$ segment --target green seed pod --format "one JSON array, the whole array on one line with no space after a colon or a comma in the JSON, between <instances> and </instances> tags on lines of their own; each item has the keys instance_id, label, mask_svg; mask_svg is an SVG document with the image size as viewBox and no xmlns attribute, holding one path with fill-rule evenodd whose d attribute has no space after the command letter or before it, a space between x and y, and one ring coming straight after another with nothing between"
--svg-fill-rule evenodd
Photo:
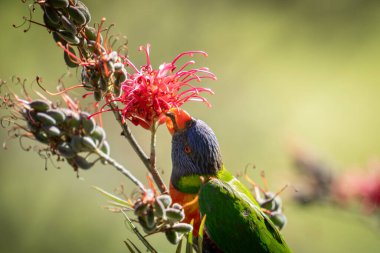
<instances>
[{"instance_id":1,"label":"green seed pod","mask_svg":"<svg viewBox=\"0 0 380 253\"><path fill-rule=\"evenodd\" d=\"M67 66L71 68L75 68L79 66L79 64L74 60L73 59L67 51L64 51L64 59ZM74 55L76 55L75 51L72 47L68 47L69 52Z\"/></svg>"},{"instance_id":2,"label":"green seed pod","mask_svg":"<svg viewBox=\"0 0 380 253\"><path fill-rule=\"evenodd\" d=\"M70 128L76 128L80 126L81 122L81 120L79 114L76 113L69 110L66 110L65 112L67 120L65 121L67 126Z\"/></svg>"},{"instance_id":3,"label":"green seed pod","mask_svg":"<svg viewBox=\"0 0 380 253\"><path fill-rule=\"evenodd\" d=\"M187 233L192 231L193 229L192 225L185 223L176 223L178 224L174 224L172 227L173 230L179 233Z\"/></svg>"},{"instance_id":4,"label":"green seed pod","mask_svg":"<svg viewBox=\"0 0 380 253\"><path fill-rule=\"evenodd\" d=\"M178 221L182 221L185 217L183 210L180 210L172 208L168 208L167 210L166 208L166 216L168 220L174 222Z\"/></svg>"},{"instance_id":5,"label":"green seed pod","mask_svg":"<svg viewBox=\"0 0 380 253\"><path fill-rule=\"evenodd\" d=\"M172 230L168 230L166 231L165 232L165 233L167 240L171 243L175 245L179 243L180 237L179 238L178 233Z\"/></svg>"},{"instance_id":6,"label":"green seed pod","mask_svg":"<svg viewBox=\"0 0 380 253\"><path fill-rule=\"evenodd\" d=\"M171 199L170 195L164 194L159 196L158 197L157 195L156 200L159 201L163 204L164 208L168 208L171 204L172 203L172 199Z\"/></svg>"},{"instance_id":7,"label":"green seed pod","mask_svg":"<svg viewBox=\"0 0 380 253\"><path fill-rule=\"evenodd\" d=\"M82 142L82 137L80 136L75 136L77 135L73 136L72 137L70 143L70 145L73 151L76 153L82 152L84 148Z\"/></svg>"},{"instance_id":8,"label":"green seed pod","mask_svg":"<svg viewBox=\"0 0 380 253\"><path fill-rule=\"evenodd\" d=\"M273 215L272 216L271 214L270 219L279 229L280 230L286 225L287 221L287 220L286 216L282 213L278 213Z\"/></svg>"},{"instance_id":9,"label":"green seed pod","mask_svg":"<svg viewBox=\"0 0 380 253\"><path fill-rule=\"evenodd\" d=\"M93 138L98 145L99 146L103 145L103 141L104 142L106 138L106 134L103 128L99 126L96 126L94 131L92 132L90 136Z\"/></svg>"},{"instance_id":10,"label":"green seed pod","mask_svg":"<svg viewBox=\"0 0 380 253\"><path fill-rule=\"evenodd\" d=\"M50 23L56 25L58 27L61 21L61 17L60 16L55 9L49 7L45 7L44 10L44 14L45 14L47 19L48 19ZM45 18L44 19L45 21Z\"/></svg>"},{"instance_id":11,"label":"green seed pod","mask_svg":"<svg viewBox=\"0 0 380 253\"><path fill-rule=\"evenodd\" d=\"M98 82L100 90L104 92L106 92L108 88L107 83L104 79L105 78L99 78L99 82Z\"/></svg>"},{"instance_id":12,"label":"green seed pod","mask_svg":"<svg viewBox=\"0 0 380 253\"><path fill-rule=\"evenodd\" d=\"M92 41L96 42L97 36L97 30L93 27L86 26L84 29L85 35L88 41Z\"/></svg>"},{"instance_id":13,"label":"green seed pod","mask_svg":"<svg viewBox=\"0 0 380 253\"><path fill-rule=\"evenodd\" d=\"M70 44L77 45L80 43L80 39L74 34L65 30L59 30L58 29L57 34L68 43Z\"/></svg>"},{"instance_id":14,"label":"green seed pod","mask_svg":"<svg viewBox=\"0 0 380 253\"><path fill-rule=\"evenodd\" d=\"M78 1L77 5L78 11L79 9L86 18L86 23L89 23L91 20L91 15L88 8L87 7L83 2L79 1Z\"/></svg>"},{"instance_id":15,"label":"green seed pod","mask_svg":"<svg viewBox=\"0 0 380 253\"><path fill-rule=\"evenodd\" d=\"M146 210L148 209L148 205L147 204L142 202L143 201L137 201L134 205L134 214L137 216L141 216L145 215Z\"/></svg>"},{"instance_id":16,"label":"green seed pod","mask_svg":"<svg viewBox=\"0 0 380 253\"><path fill-rule=\"evenodd\" d=\"M29 106L33 109L38 112L44 112L48 110L49 108L50 110L50 103L47 102L43 100L34 100L30 102L29 101Z\"/></svg>"},{"instance_id":17,"label":"green seed pod","mask_svg":"<svg viewBox=\"0 0 380 253\"><path fill-rule=\"evenodd\" d=\"M67 44L66 40L65 40L56 33L58 32L52 32L52 34L53 38L56 43L60 42L62 45L66 45Z\"/></svg>"},{"instance_id":18,"label":"green seed pod","mask_svg":"<svg viewBox=\"0 0 380 253\"><path fill-rule=\"evenodd\" d=\"M86 24L86 18L84 14L78 8L73 6L69 6L68 11L69 14L74 23L79 26L82 26Z\"/></svg>"},{"instance_id":19,"label":"green seed pod","mask_svg":"<svg viewBox=\"0 0 380 253\"><path fill-rule=\"evenodd\" d=\"M95 90L94 93L94 98L96 101L100 101L102 98L102 94L100 90Z\"/></svg>"},{"instance_id":20,"label":"green seed pod","mask_svg":"<svg viewBox=\"0 0 380 253\"><path fill-rule=\"evenodd\" d=\"M107 156L110 155L110 147L108 142L106 141L104 141L103 144L100 149L103 153L107 155Z\"/></svg>"},{"instance_id":21,"label":"green seed pod","mask_svg":"<svg viewBox=\"0 0 380 253\"><path fill-rule=\"evenodd\" d=\"M55 126L47 126L49 127L45 127L44 129L48 136L50 137L54 137L59 136L61 135L61 131Z\"/></svg>"},{"instance_id":22,"label":"green seed pod","mask_svg":"<svg viewBox=\"0 0 380 253\"><path fill-rule=\"evenodd\" d=\"M77 34L77 28L73 22L65 16L61 16L62 27L67 31L75 35Z\"/></svg>"},{"instance_id":23,"label":"green seed pod","mask_svg":"<svg viewBox=\"0 0 380 253\"><path fill-rule=\"evenodd\" d=\"M153 208L149 208L147 211L146 217L146 221L147 227L151 229L155 228L156 222L155 223L155 218L153 210Z\"/></svg>"},{"instance_id":24,"label":"green seed pod","mask_svg":"<svg viewBox=\"0 0 380 253\"><path fill-rule=\"evenodd\" d=\"M172 208L179 210L182 210L183 208L180 204L176 203L175 202L172 206Z\"/></svg>"},{"instance_id":25,"label":"green seed pod","mask_svg":"<svg viewBox=\"0 0 380 253\"><path fill-rule=\"evenodd\" d=\"M64 122L66 118L65 114L60 110L56 109L51 109L47 111L46 110L46 114L47 114L53 118L54 120L55 118L56 123L59 124Z\"/></svg>"},{"instance_id":26,"label":"green seed pod","mask_svg":"<svg viewBox=\"0 0 380 253\"><path fill-rule=\"evenodd\" d=\"M146 216L139 216L137 217L139 222L139 223L143 229L145 233L149 234L150 233L154 231L155 229L155 227L151 228L150 229L147 225L146 218Z\"/></svg>"},{"instance_id":27,"label":"green seed pod","mask_svg":"<svg viewBox=\"0 0 380 253\"><path fill-rule=\"evenodd\" d=\"M41 112L39 112L35 115L35 119L39 122L43 124L45 126L57 125L56 124L56 123L55 119L45 113Z\"/></svg>"},{"instance_id":28,"label":"green seed pod","mask_svg":"<svg viewBox=\"0 0 380 253\"><path fill-rule=\"evenodd\" d=\"M75 156L74 159L73 158L75 164L80 168L86 170L91 168L94 164L95 163L89 162L83 157L79 156Z\"/></svg>"},{"instance_id":29,"label":"green seed pod","mask_svg":"<svg viewBox=\"0 0 380 253\"><path fill-rule=\"evenodd\" d=\"M47 5L52 7L56 9L65 8L67 8L69 5L69 0L46 0L45 2Z\"/></svg>"},{"instance_id":30,"label":"green seed pod","mask_svg":"<svg viewBox=\"0 0 380 253\"><path fill-rule=\"evenodd\" d=\"M113 89L113 93L116 98L117 98L121 96L121 90L122 92L121 85L121 81L120 83L119 79L116 79L114 82Z\"/></svg>"},{"instance_id":31,"label":"green seed pod","mask_svg":"<svg viewBox=\"0 0 380 253\"><path fill-rule=\"evenodd\" d=\"M76 154L69 144L66 142L62 142L64 143L60 143L57 147L57 149L60 154L61 155L66 158L71 158L75 156Z\"/></svg>"},{"instance_id":32,"label":"green seed pod","mask_svg":"<svg viewBox=\"0 0 380 253\"><path fill-rule=\"evenodd\" d=\"M85 136L83 137L81 137L82 145L83 147L89 151L93 151L97 148L95 143L91 137Z\"/></svg>"},{"instance_id":33,"label":"green seed pod","mask_svg":"<svg viewBox=\"0 0 380 253\"><path fill-rule=\"evenodd\" d=\"M47 144L49 143L49 140L47 135L46 132L42 131L44 130L40 130L38 131L33 133L33 134L36 139L37 140L42 143Z\"/></svg>"},{"instance_id":34,"label":"green seed pod","mask_svg":"<svg viewBox=\"0 0 380 253\"><path fill-rule=\"evenodd\" d=\"M81 119L81 123L83 127L85 134L89 135L94 132L95 128L96 128L96 124L94 119L93 118L89 118L90 116L90 114L86 112L81 112L80 115Z\"/></svg>"},{"instance_id":35,"label":"green seed pod","mask_svg":"<svg viewBox=\"0 0 380 253\"><path fill-rule=\"evenodd\" d=\"M124 66L121 62L118 62L114 63L115 72L116 71L121 71L124 67Z\"/></svg>"},{"instance_id":36,"label":"green seed pod","mask_svg":"<svg viewBox=\"0 0 380 253\"><path fill-rule=\"evenodd\" d=\"M156 198L156 201L154 203L154 215L160 218L165 217L166 217L166 213L164 205L161 201Z\"/></svg>"}]
</instances>

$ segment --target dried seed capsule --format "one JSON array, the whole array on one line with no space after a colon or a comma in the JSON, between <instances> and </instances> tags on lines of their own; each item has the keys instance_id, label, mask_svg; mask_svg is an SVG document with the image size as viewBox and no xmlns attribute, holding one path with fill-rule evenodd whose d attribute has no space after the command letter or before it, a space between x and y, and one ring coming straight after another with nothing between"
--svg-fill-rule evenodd
<instances>
[{"instance_id":1,"label":"dried seed capsule","mask_svg":"<svg viewBox=\"0 0 380 253\"><path fill-rule=\"evenodd\" d=\"M48 136L50 137L54 137L59 136L61 135L61 131L55 126L47 126L49 127L45 127L44 129Z\"/></svg>"},{"instance_id":2,"label":"dried seed capsule","mask_svg":"<svg viewBox=\"0 0 380 253\"><path fill-rule=\"evenodd\" d=\"M59 42L63 44L61 45L65 45L67 44L66 40L65 40L56 33L58 32L52 32L52 35L55 42L57 43Z\"/></svg>"},{"instance_id":3,"label":"dried seed capsule","mask_svg":"<svg viewBox=\"0 0 380 253\"><path fill-rule=\"evenodd\" d=\"M55 119L45 113L41 112L39 112L35 115L35 119L39 122L46 126L48 126L55 125L56 123Z\"/></svg>"},{"instance_id":4,"label":"dried seed capsule","mask_svg":"<svg viewBox=\"0 0 380 253\"><path fill-rule=\"evenodd\" d=\"M113 89L113 93L116 98L120 97L121 95L122 90L121 88L121 84L118 80L117 78L114 82Z\"/></svg>"},{"instance_id":5,"label":"dried seed capsule","mask_svg":"<svg viewBox=\"0 0 380 253\"><path fill-rule=\"evenodd\" d=\"M84 29L85 35L88 41L92 41L96 42L97 36L97 30L93 27L86 26Z\"/></svg>"},{"instance_id":6,"label":"dried seed capsule","mask_svg":"<svg viewBox=\"0 0 380 253\"><path fill-rule=\"evenodd\" d=\"M72 57L67 51L64 51L64 59L67 66L71 68L75 68L79 66L79 65ZM72 47L68 47L69 52L74 55L76 54L74 49Z\"/></svg>"},{"instance_id":7,"label":"dried seed capsule","mask_svg":"<svg viewBox=\"0 0 380 253\"><path fill-rule=\"evenodd\" d=\"M69 110L66 110L65 112L67 120L65 122L68 127L72 128L76 128L80 126L81 120L79 114L76 113Z\"/></svg>"},{"instance_id":8,"label":"dried seed capsule","mask_svg":"<svg viewBox=\"0 0 380 253\"><path fill-rule=\"evenodd\" d=\"M40 112L44 112L48 110L49 108L50 110L50 103L47 102L43 100L34 100L30 102L29 101L29 106L36 111Z\"/></svg>"},{"instance_id":9,"label":"dried seed capsule","mask_svg":"<svg viewBox=\"0 0 380 253\"><path fill-rule=\"evenodd\" d=\"M66 142L62 142L64 143L60 143L57 147L58 152L64 157L69 158L71 158L75 156L76 154L69 144Z\"/></svg>"},{"instance_id":10,"label":"dried seed capsule","mask_svg":"<svg viewBox=\"0 0 380 253\"><path fill-rule=\"evenodd\" d=\"M109 155L110 155L110 147L107 141L104 141L103 144L100 149L104 154Z\"/></svg>"},{"instance_id":11,"label":"dried seed capsule","mask_svg":"<svg viewBox=\"0 0 380 253\"><path fill-rule=\"evenodd\" d=\"M62 27L67 31L73 34L77 34L77 29L74 23L69 20L71 19L69 19L65 16L61 16Z\"/></svg>"},{"instance_id":12,"label":"dried seed capsule","mask_svg":"<svg viewBox=\"0 0 380 253\"><path fill-rule=\"evenodd\" d=\"M286 225L287 221L287 220L286 216L282 213L278 213L273 215L272 216L271 214L270 219L279 229L280 230Z\"/></svg>"},{"instance_id":13,"label":"dried seed capsule","mask_svg":"<svg viewBox=\"0 0 380 253\"><path fill-rule=\"evenodd\" d=\"M176 223L178 224L174 224L172 227L173 230L179 233L187 233L192 231L193 229L192 225L185 223Z\"/></svg>"},{"instance_id":14,"label":"dried seed capsule","mask_svg":"<svg viewBox=\"0 0 380 253\"><path fill-rule=\"evenodd\" d=\"M146 221L146 216L138 216L138 219L139 223L143 229L145 233L149 234L150 233L154 231L155 229L155 227L151 228L148 227Z\"/></svg>"},{"instance_id":15,"label":"dried seed capsule","mask_svg":"<svg viewBox=\"0 0 380 253\"><path fill-rule=\"evenodd\" d=\"M154 203L154 215L160 218L165 217L166 217L166 213L164 205L161 201L156 198L155 202Z\"/></svg>"},{"instance_id":16,"label":"dried seed capsule","mask_svg":"<svg viewBox=\"0 0 380 253\"><path fill-rule=\"evenodd\" d=\"M100 90L104 92L106 92L108 88L107 83L104 79L105 78L100 78L98 83L99 85Z\"/></svg>"},{"instance_id":17,"label":"dried seed capsule","mask_svg":"<svg viewBox=\"0 0 380 253\"><path fill-rule=\"evenodd\" d=\"M57 124L59 124L65 121L66 117L64 113L60 110L56 109L51 109L47 111L46 110L46 114L47 114L53 118L54 118Z\"/></svg>"},{"instance_id":18,"label":"dried seed capsule","mask_svg":"<svg viewBox=\"0 0 380 253\"><path fill-rule=\"evenodd\" d=\"M172 203L172 199L171 199L170 195L165 194L163 195L157 196L156 199L157 200L161 202L163 204L164 208L168 208L171 204Z\"/></svg>"},{"instance_id":19,"label":"dried seed capsule","mask_svg":"<svg viewBox=\"0 0 380 253\"><path fill-rule=\"evenodd\" d=\"M44 130L40 130L38 131L33 133L33 134L36 139L37 140L42 143L47 144L49 143L49 140L47 135L46 132L42 131Z\"/></svg>"},{"instance_id":20,"label":"dried seed capsule","mask_svg":"<svg viewBox=\"0 0 380 253\"><path fill-rule=\"evenodd\" d=\"M70 145L74 152L78 153L83 151L84 147L83 148L82 140L81 136L75 136L77 135L73 136L72 137L70 143Z\"/></svg>"},{"instance_id":21,"label":"dried seed capsule","mask_svg":"<svg viewBox=\"0 0 380 253\"><path fill-rule=\"evenodd\" d=\"M168 220L174 222L178 221L182 221L185 217L183 210L180 210L172 208L168 208L167 210L166 208L166 216Z\"/></svg>"},{"instance_id":22,"label":"dried seed capsule","mask_svg":"<svg viewBox=\"0 0 380 253\"><path fill-rule=\"evenodd\" d=\"M95 128L96 128L96 124L93 118L89 118L90 116L90 114L86 112L81 112L80 114L81 118L81 122L84 130L87 135L89 135L94 132Z\"/></svg>"},{"instance_id":23,"label":"dried seed capsule","mask_svg":"<svg viewBox=\"0 0 380 253\"><path fill-rule=\"evenodd\" d=\"M75 45L78 45L80 43L80 39L74 34L65 30L59 30L58 29L57 34L68 43Z\"/></svg>"},{"instance_id":24,"label":"dried seed capsule","mask_svg":"<svg viewBox=\"0 0 380 253\"><path fill-rule=\"evenodd\" d=\"M76 24L79 26L81 26L85 25L86 21L86 18L84 14L78 8L73 6L69 6L68 11L69 14L71 18L74 22Z\"/></svg>"},{"instance_id":25,"label":"dried seed capsule","mask_svg":"<svg viewBox=\"0 0 380 253\"><path fill-rule=\"evenodd\" d=\"M91 137L85 136L83 137L81 137L82 146L89 151L93 151L97 148L95 143Z\"/></svg>"},{"instance_id":26,"label":"dried seed capsule","mask_svg":"<svg viewBox=\"0 0 380 253\"><path fill-rule=\"evenodd\" d=\"M75 156L73 160L78 167L85 170L90 169L94 164L95 163L89 162L83 157L79 156Z\"/></svg>"},{"instance_id":27,"label":"dried seed capsule","mask_svg":"<svg viewBox=\"0 0 380 253\"><path fill-rule=\"evenodd\" d=\"M180 238L178 235L178 233L172 230L168 230L166 231L165 232L166 238L167 238L169 242L176 245L179 242Z\"/></svg>"},{"instance_id":28,"label":"dried seed capsule","mask_svg":"<svg viewBox=\"0 0 380 253\"><path fill-rule=\"evenodd\" d=\"M56 9L65 8L67 8L69 5L69 0L46 0L45 2L47 5L52 7Z\"/></svg>"}]
</instances>

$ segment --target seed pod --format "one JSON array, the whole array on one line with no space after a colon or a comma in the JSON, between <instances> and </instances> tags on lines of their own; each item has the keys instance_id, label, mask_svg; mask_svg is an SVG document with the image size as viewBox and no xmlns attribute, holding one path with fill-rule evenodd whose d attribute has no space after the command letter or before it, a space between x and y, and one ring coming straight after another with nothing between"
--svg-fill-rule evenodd
<instances>
[{"instance_id":1,"label":"seed pod","mask_svg":"<svg viewBox=\"0 0 380 253\"><path fill-rule=\"evenodd\" d=\"M172 206L172 208L179 210L182 210L183 208L180 204L176 203L175 202Z\"/></svg>"},{"instance_id":2,"label":"seed pod","mask_svg":"<svg viewBox=\"0 0 380 253\"><path fill-rule=\"evenodd\" d=\"M103 144L100 149L103 153L107 155L107 156L110 155L110 147L108 142L106 141L104 141Z\"/></svg>"},{"instance_id":3,"label":"seed pod","mask_svg":"<svg viewBox=\"0 0 380 253\"><path fill-rule=\"evenodd\" d=\"M80 43L80 39L74 34L65 30L59 30L58 29L57 34L68 43L75 45L78 45Z\"/></svg>"},{"instance_id":4,"label":"seed pod","mask_svg":"<svg viewBox=\"0 0 380 253\"><path fill-rule=\"evenodd\" d=\"M94 27L86 26L84 29L85 35L88 41L92 41L96 42L97 36L97 31Z\"/></svg>"},{"instance_id":5,"label":"seed pod","mask_svg":"<svg viewBox=\"0 0 380 253\"><path fill-rule=\"evenodd\" d=\"M69 32L75 35L77 34L77 29L74 23L69 20L71 19L69 19L65 16L61 16L62 27L68 32Z\"/></svg>"},{"instance_id":6,"label":"seed pod","mask_svg":"<svg viewBox=\"0 0 380 253\"><path fill-rule=\"evenodd\" d=\"M80 168L86 170L91 168L94 164L95 163L89 162L83 157L79 156L75 156L73 160L74 160L75 164Z\"/></svg>"},{"instance_id":7,"label":"seed pod","mask_svg":"<svg viewBox=\"0 0 380 253\"><path fill-rule=\"evenodd\" d=\"M124 66L121 62L118 62L114 63L114 65L115 71L119 71L123 69L124 67Z\"/></svg>"},{"instance_id":8,"label":"seed pod","mask_svg":"<svg viewBox=\"0 0 380 253\"><path fill-rule=\"evenodd\" d=\"M278 213L276 214L271 216L270 219L279 229L280 230L286 225L287 221L287 220L286 216L282 213Z\"/></svg>"},{"instance_id":9,"label":"seed pod","mask_svg":"<svg viewBox=\"0 0 380 253\"><path fill-rule=\"evenodd\" d=\"M174 224L172 227L173 230L179 233L187 233L192 231L193 230L193 226L189 224L185 223L176 223L178 224Z\"/></svg>"},{"instance_id":10,"label":"seed pod","mask_svg":"<svg viewBox=\"0 0 380 253\"><path fill-rule=\"evenodd\" d=\"M97 148L95 143L91 137L85 136L83 137L81 137L82 145L83 147L89 151L93 151Z\"/></svg>"},{"instance_id":11,"label":"seed pod","mask_svg":"<svg viewBox=\"0 0 380 253\"><path fill-rule=\"evenodd\" d=\"M65 8L67 8L69 5L69 0L46 0L45 2L47 5L52 7L56 9Z\"/></svg>"},{"instance_id":12,"label":"seed pod","mask_svg":"<svg viewBox=\"0 0 380 253\"><path fill-rule=\"evenodd\" d=\"M111 51L113 52L109 53L107 59L108 57L108 60L113 62L114 63L117 61L118 57L118 53L115 51Z\"/></svg>"},{"instance_id":13,"label":"seed pod","mask_svg":"<svg viewBox=\"0 0 380 253\"><path fill-rule=\"evenodd\" d=\"M58 33L53 31L52 34L53 38L56 43L60 42L61 44L65 46L67 44L66 40L65 40L57 34Z\"/></svg>"},{"instance_id":14,"label":"seed pod","mask_svg":"<svg viewBox=\"0 0 380 253\"><path fill-rule=\"evenodd\" d=\"M49 127L45 127L44 129L48 136L50 137L54 137L59 136L61 135L61 131L55 126L47 126Z\"/></svg>"},{"instance_id":15,"label":"seed pod","mask_svg":"<svg viewBox=\"0 0 380 253\"><path fill-rule=\"evenodd\" d=\"M150 233L154 231L155 229L155 227L151 228L147 226L146 217L147 216L139 216L137 217L139 222L139 223L143 229L145 233L149 234Z\"/></svg>"},{"instance_id":16,"label":"seed pod","mask_svg":"<svg viewBox=\"0 0 380 253\"><path fill-rule=\"evenodd\" d=\"M121 95L121 91L122 91L121 87L121 83L117 78L114 82L113 89L113 93L116 98L120 97Z\"/></svg>"},{"instance_id":17,"label":"seed pod","mask_svg":"<svg viewBox=\"0 0 380 253\"><path fill-rule=\"evenodd\" d=\"M60 110L56 109L51 109L47 111L46 110L46 114L47 114L53 118L54 120L55 118L56 123L59 124L65 121L66 117L64 113Z\"/></svg>"},{"instance_id":18,"label":"seed pod","mask_svg":"<svg viewBox=\"0 0 380 253\"><path fill-rule=\"evenodd\" d=\"M100 101L102 97L102 94L100 90L95 90L94 93L94 98L96 101Z\"/></svg>"},{"instance_id":19,"label":"seed pod","mask_svg":"<svg viewBox=\"0 0 380 253\"><path fill-rule=\"evenodd\" d=\"M49 140L47 135L43 130L39 130L39 131L33 133L33 134L36 139L37 140L42 143L47 144L49 143Z\"/></svg>"},{"instance_id":20,"label":"seed pod","mask_svg":"<svg viewBox=\"0 0 380 253\"><path fill-rule=\"evenodd\" d=\"M76 153L74 151L71 147L67 142L64 142L60 143L57 147L57 149L60 154L61 155L66 158L70 158L74 157Z\"/></svg>"},{"instance_id":21,"label":"seed pod","mask_svg":"<svg viewBox=\"0 0 380 253\"><path fill-rule=\"evenodd\" d=\"M157 200L161 202L163 204L164 208L168 208L171 204L172 203L172 199L171 199L170 195L164 194L163 195L157 196L156 199Z\"/></svg>"},{"instance_id":22,"label":"seed pod","mask_svg":"<svg viewBox=\"0 0 380 253\"><path fill-rule=\"evenodd\" d=\"M143 201L137 201L134 205L134 214L137 216L143 216L148 208L148 205L147 204L142 202Z\"/></svg>"},{"instance_id":23,"label":"seed pod","mask_svg":"<svg viewBox=\"0 0 380 253\"><path fill-rule=\"evenodd\" d=\"M154 203L154 215L160 218L165 217L166 217L166 213L164 205L161 201L156 198L155 202Z\"/></svg>"},{"instance_id":24,"label":"seed pod","mask_svg":"<svg viewBox=\"0 0 380 253\"><path fill-rule=\"evenodd\" d=\"M106 92L108 88L107 83L104 79L105 78L100 78L98 83L99 85L100 90L104 92Z\"/></svg>"},{"instance_id":25,"label":"seed pod","mask_svg":"<svg viewBox=\"0 0 380 253\"><path fill-rule=\"evenodd\" d=\"M178 221L182 221L185 217L183 210L180 210L172 208L168 208L167 210L166 208L166 216L168 220L174 222Z\"/></svg>"},{"instance_id":26,"label":"seed pod","mask_svg":"<svg viewBox=\"0 0 380 253\"><path fill-rule=\"evenodd\" d=\"M79 65L72 57L67 51L64 51L64 59L67 66L71 68L75 68L79 66ZM67 49L70 53L74 55L76 54L74 49L73 48L69 46L68 48L67 46Z\"/></svg>"},{"instance_id":27,"label":"seed pod","mask_svg":"<svg viewBox=\"0 0 380 253\"><path fill-rule=\"evenodd\" d=\"M78 8L73 6L69 6L68 11L69 14L71 18L76 25L81 26L85 25L86 21L86 18L84 14Z\"/></svg>"},{"instance_id":28,"label":"seed pod","mask_svg":"<svg viewBox=\"0 0 380 253\"><path fill-rule=\"evenodd\" d=\"M148 228L151 229L155 228L156 222L155 223L155 218L153 210L154 209L150 207L147 211L146 218L146 223Z\"/></svg>"},{"instance_id":29,"label":"seed pod","mask_svg":"<svg viewBox=\"0 0 380 253\"><path fill-rule=\"evenodd\" d=\"M83 2L79 1L78 1L77 5L78 11L79 9L86 18L86 23L89 23L91 20L91 15L88 8L87 7Z\"/></svg>"},{"instance_id":30,"label":"seed pod","mask_svg":"<svg viewBox=\"0 0 380 253\"><path fill-rule=\"evenodd\" d=\"M90 116L90 114L86 112L82 112L80 113L81 119L81 123L83 127L84 132L88 135L89 135L94 132L96 125L96 124L93 118L89 118Z\"/></svg>"},{"instance_id":31,"label":"seed pod","mask_svg":"<svg viewBox=\"0 0 380 253\"><path fill-rule=\"evenodd\" d=\"M70 145L74 152L77 153L82 152L84 148L82 143L82 139L81 136L76 136L76 135L71 137Z\"/></svg>"},{"instance_id":32,"label":"seed pod","mask_svg":"<svg viewBox=\"0 0 380 253\"><path fill-rule=\"evenodd\" d=\"M65 121L67 126L71 128L76 128L80 126L81 121L80 116L76 113L69 110L67 110L66 113L67 120Z\"/></svg>"},{"instance_id":33,"label":"seed pod","mask_svg":"<svg viewBox=\"0 0 380 253\"><path fill-rule=\"evenodd\" d=\"M29 106L33 109L38 112L44 112L48 110L49 108L50 110L50 104L47 102L43 100L34 100L30 102L29 101Z\"/></svg>"},{"instance_id":34,"label":"seed pod","mask_svg":"<svg viewBox=\"0 0 380 253\"><path fill-rule=\"evenodd\" d=\"M172 230L168 230L166 232L165 230L165 234L167 239L170 243L177 245L180 239L180 237L178 235L178 233Z\"/></svg>"},{"instance_id":35,"label":"seed pod","mask_svg":"<svg viewBox=\"0 0 380 253\"><path fill-rule=\"evenodd\" d=\"M45 113L41 112L39 112L35 115L35 119L39 122L46 126L56 125L56 121L50 116Z\"/></svg>"},{"instance_id":36,"label":"seed pod","mask_svg":"<svg viewBox=\"0 0 380 253\"><path fill-rule=\"evenodd\" d=\"M49 7L45 7L44 10L44 14L48 20L47 21L52 24L53 24L58 28L61 21L61 17L60 16L55 9ZM45 22L45 18L44 16L44 20Z\"/></svg>"},{"instance_id":37,"label":"seed pod","mask_svg":"<svg viewBox=\"0 0 380 253\"><path fill-rule=\"evenodd\" d=\"M106 136L106 134L103 128L99 126L96 126L95 129L90 136L97 142L98 146L101 146L105 140Z\"/></svg>"}]
</instances>

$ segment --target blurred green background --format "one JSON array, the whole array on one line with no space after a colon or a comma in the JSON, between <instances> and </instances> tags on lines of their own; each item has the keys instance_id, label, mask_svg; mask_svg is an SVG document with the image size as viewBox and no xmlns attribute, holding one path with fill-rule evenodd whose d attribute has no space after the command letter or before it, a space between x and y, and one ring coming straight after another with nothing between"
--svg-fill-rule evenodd
<instances>
[{"instance_id":1,"label":"blurred green background","mask_svg":"<svg viewBox=\"0 0 380 253\"><path fill-rule=\"evenodd\" d=\"M148 1L104 1L86 0L95 21L107 16L107 21L117 25L113 32L128 35L130 57L138 66L145 62L145 56L137 51L138 46L149 42L152 46L151 55L154 66L171 61L178 53L188 50L203 50L209 53L209 58L195 58L199 65L207 66L219 77L217 82L206 81L204 85L212 88L217 95L208 97L213 107L207 110L204 105L195 103L186 106L193 116L203 119L213 128L219 139L226 166L235 172L242 171L247 163L254 163L258 168L266 171L270 188L277 191L286 183L297 186L297 180L293 175L288 149L291 143L305 143L339 168L365 165L368 159L379 156L380 152L380 84L380 2L373 0L337 0L197 1L152 0ZM34 152L23 152L15 140L9 143L9 150L0 150L0 252L127 252L122 240L134 237L124 224L123 217L104 210L105 199L89 186L96 185L110 191L121 184L130 185L127 181L110 167L97 166L92 170L80 173L84 180L78 180L70 167L62 164L59 171L50 164L44 171L44 161ZM378 252L380 231L371 217L358 219L350 213L324 206L302 208L286 200L285 209L289 222L283 233L294 252ZM66 71L61 51L43 28L34 25L28 34L11 26L22 22L21 16L28 16L27 6L18 1L2 1L0 5L1 38L0 43L0 77L6 79L15 75L31 80L37 75L43 76L47 87L53 91L57 79ZM145 169L122 137L110 114L105 115L105 124L113 156L144 180L146 173ZM170 136L163 126L158 135L158 166L165 171L164 177L167 182L170 174ZM161 252L173 252L174 248L162 236L154 236L151 243ZM146 147L149 139L146 131L135 129L137 137ZM0 136L3 141L6 137L6 131L1 129ZM252 172L252 178L259 180L258 172ZM283 196L290 195L293 190L289 189ZM39 9L35 18L40 19ZM75 84L75 79L66 84Z\"/></svg>"}]
</instances>

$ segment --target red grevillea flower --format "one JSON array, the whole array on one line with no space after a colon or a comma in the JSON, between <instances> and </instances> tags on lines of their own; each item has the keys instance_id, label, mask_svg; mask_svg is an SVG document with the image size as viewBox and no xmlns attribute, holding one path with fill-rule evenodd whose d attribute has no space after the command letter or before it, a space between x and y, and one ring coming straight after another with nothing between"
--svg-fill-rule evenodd
<instances>
[{"instance_id":1,"label":"red grevillea flower","mask_svg":"<svg viewBox=\"0 0 380 253\"><path fill-rule=\"evenodd\" d=\"M129 74L127 79L122 85L122 95L115 100L123 103L124 107L122 111L124 118L129 120L134 124L149 129L157 122L164 123L165 112L172 108L178 108L188 101L200 101L210 106L206 99L199 94L202 92L213 94L211 89L200 87L194 87L191 83L200 81L205 78L216 80L216 76L204 67L200 68L186 69L191 65L195 63L194 61L188 61L180 67L176 67L176 62L185 55L193 56L195 54L208 55L202 51L190 51L179 54L172 62L161 64L157 70L152 68L149 54L150 46L149 44L145 47L141 46L138 50L146 52L146 64L139 69L134 66L127 58L127 64L134 69L135 73Z\"/></svg>"}]
</instances>

